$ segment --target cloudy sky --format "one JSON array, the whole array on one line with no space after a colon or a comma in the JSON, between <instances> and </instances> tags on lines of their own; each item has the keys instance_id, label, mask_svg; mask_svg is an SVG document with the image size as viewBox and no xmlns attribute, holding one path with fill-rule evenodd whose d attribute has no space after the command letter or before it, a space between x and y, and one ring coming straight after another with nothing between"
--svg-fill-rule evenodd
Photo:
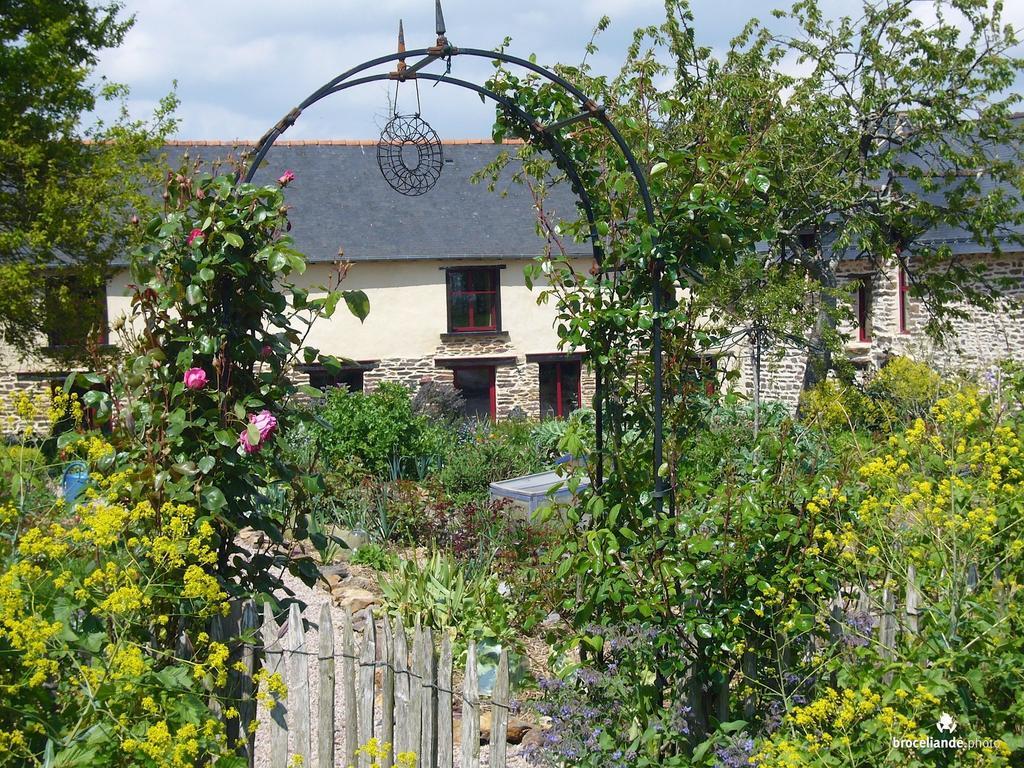
<instances>
[{"instance_id":1,"label":"cloudy sky","mask_svg":"<svg viewBox=\"0 0 1024 768\"><path fill-rule=\"evenodd\" d=\"M97 74L131 87L130 112L143 118L176 81L180 101L178 139L255 139L320 85L351 66L395 49L398 20L403 19L409 48L434 44L433 0L218 0L173 2L169 0L126 0L126 11L136 15L136 23L122 47L104 53ZM512 38L511 54L537 53L539 63L578 62L596 21L607 13L613 24L599 39L601 51L593 61L597 72L615 72L635 27L659 23L664 9L660 0L443 0L449 40L456 45L490 50L508 36ZM388 116L388 85L374 82L331 97L308 110L284 138L375 138ZM494 109L462 89L421 83L422 114L445 139L489 136ZM752 14L768 19L768 10L783 3L766 0L693 0L700 42L721 51ZM453 75L480 83L490 70L489 62L455 58ZM822 0L822 5L835 16L856 11L860 0ZM1007 17L1019 29L1024 28L1024 2L1007 2ZM398 93L401 111L411 111L415 102L415 89L408 83Z\"/></svg>"}]
</instances>

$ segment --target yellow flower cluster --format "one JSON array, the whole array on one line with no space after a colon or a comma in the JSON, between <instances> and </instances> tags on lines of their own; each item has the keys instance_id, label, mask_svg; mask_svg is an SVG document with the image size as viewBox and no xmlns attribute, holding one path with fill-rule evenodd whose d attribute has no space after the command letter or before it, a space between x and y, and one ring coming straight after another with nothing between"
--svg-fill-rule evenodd
<instances>
[{"instance_id":1,"label":"yellow flower cluster","mask_svg":"<svg viewBox=\"0 0 1024 768\"><path fill-rule=\"evenodd\" d=\"M44 391L37 391L33 393L27 390L21 390L9 393L6 397L0 394L0 410L7 414L3 427L0 431L12 434L19 434L25 438L35 437L40 422L50 403L50 395Z\"/></svg>"},{"instance_id":2,"label":"yellow flower cluster","mask_svg":"<svg viewBox=\"0 0 1024 768\"><path fill-rule=\"evenodd\" d=\"M893 738L919 738L918 725L915 719L900 712L892 706L882 706L882 695L866 685L856 689L826 689L818 699L803 707L796 707L785 717L783 729L774 737L765 741L750 759L751 764L763 768L798 768L812 763L809 758L837 750L843 760L849 759L851 748L862 736L871 741L868 749L887 749ZM921 687L917 697L907 706L920 706L937 703L937 699ZM904 690L900 700L904 701L908 694Z\"/></svg>"},{"instance_id":3,"label":"yellow flower cluster","mask_svg":"<svg viewBox=\"0 0 1024 768\"><path fill-rule=\"evenodd\" d=\"M61 389L56 389L50 399L48 418L51 425L55 425L59 422L70 418L74 428L77 429L81 427L83 420L84 412L82 404L77 394L73 393L66 393Z\"/></svg>"},{"instance_id":4,"label":"yellow flower cluster","mask_svg":"<svg viewBox=\"0 0 1024 768\"><path fill-rule=\"evenodd\" d=\"M266 709L271 710L278 701L286 699L288 694L288 688L279 672L269 673L266 668L261 668L253 677L254 684L258 693L257 697L260 704ZM240 669L244 671L244 666Z\"/></svg>"},{"instance_id":5,"label":"yellow flower cluster","mask_svg":"<svg viewBox=\"0 0 1024 768\"><path fill-rule=\"evenodd\" d=\"M382 742L376 738L372 738L356 750L356 756L365 757L369 762L370 768L380 768L391 753L392 745L387 742ZM396 754L394 765L398 768L415 768L417 762L416 753L409 751ZM351 764L348 768L354 768Z\"/></svg>"},{"instance_id":6,"label":"yellow flower cluster","mask_svg":"<svg viewBox=\"0 0 1024 768\"><path fill-rule=\"evenodd\" d=\"M204 721L201 727L193 723L186 723L172 733L171 729L166 721L159 721L148 726L144 739L125 738L121 743L121 750L130 757L138 755L144 756L156 768L193 768L200 763L201 740L212 741L224 741L223 729L220 723L211 718Z\"/></svg>"}]
</instances>

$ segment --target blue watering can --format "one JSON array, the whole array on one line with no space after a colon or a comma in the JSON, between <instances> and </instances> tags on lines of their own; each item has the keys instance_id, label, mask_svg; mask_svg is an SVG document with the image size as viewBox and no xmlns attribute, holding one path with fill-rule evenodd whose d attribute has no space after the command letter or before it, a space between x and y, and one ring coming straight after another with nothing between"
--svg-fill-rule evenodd
<instances>
[{"instance_id":1,"label":"blue watering can","mask_svg":"<svg viewBox=\"0 0 1024 768\"><path fill-rule=\"evenodd\" d=\"M68 464L64 471L62 479L62 493L64 500L69 506L73 506L89 484L89 478L88 465L83 461L75 461Z\"/></svg>"}]
</instances>

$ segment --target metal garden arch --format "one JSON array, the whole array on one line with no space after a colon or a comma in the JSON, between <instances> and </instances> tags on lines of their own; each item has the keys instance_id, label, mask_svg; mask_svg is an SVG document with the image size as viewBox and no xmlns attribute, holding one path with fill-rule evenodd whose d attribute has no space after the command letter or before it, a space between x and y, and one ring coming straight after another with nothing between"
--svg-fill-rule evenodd
<instances>
[{"instance_id":1,"label":"metal garden arch","mask_svg":"<svg viewBox=\"0 0 1024 768\"><path fill-rule=\"evenodd\" d=\"M529 130L530 143L550 152L567 176L589 223L590 238L594 257L599 267L603 262L603 252L590 197L580 178L576 166L556 134L561 128L588 119L596 120L616 142L635 179L643 201L646 220L655 227L655 216L646 177L630 148L607 114L606 110L569 82L550 70L527 60L501 52L454 46L448 41L440 0L435 0L436 44L428 48L404 50L365 61L330 80L290 111L261 138L252 152L244 182L250 182L274 143L308 108L327 97L356 86L383 81L404 81L418 79L455 86L475 92L501 105ZM466 56L499 61L532 71L562 88L579 102L581 112L575 115L546 125L507 98L483 86L448 75L451 59L457 56ZM653 371L652 389L654 430L653 441L653 497L656 509L660 511L668 491L659 471L663 460L662 346L661 295L660 287L663 264L656 246L652 266L652 308L654 312L651 355ZM599 487L603 478L603 378L599 364L595 360L596 398L596 480ZM396 71L354 77L360 73L391 62L404 63ZM437 61L448 61L448 70L440 75L422 71ZM403 66L406 58L419 58L414 64Z\"/></svg>"}]
</instances>

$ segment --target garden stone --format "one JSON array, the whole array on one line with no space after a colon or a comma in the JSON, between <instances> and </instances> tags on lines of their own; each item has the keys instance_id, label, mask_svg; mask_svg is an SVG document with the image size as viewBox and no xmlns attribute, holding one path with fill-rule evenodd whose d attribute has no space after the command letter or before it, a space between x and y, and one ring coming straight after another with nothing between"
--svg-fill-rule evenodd
<instances>
[{"instance_id":1,"label":"garden stone","mask_svg":"<svg viewBox=\"0 0 1024 768\"><path fill-rule=\"evenodd\" d=\"M347 565L343 563L336 563L338 564L325 565L320 567L321 572L325 578L332 575L337 576L343 579L347 578L349 574L349 569Z\"/></svg>"},{"instance_id":2,"label":"garden stone","mask_svg":"<svg viewBox=\"0 0 1024 768\"><path fill-rule=\"evenodd\" d=\"M335 602L343 608L348 608L354 614L365 609L365 608L379 604L380 597L364 589L349 589L343 585L336 591L332 592L333 597Z\"/></svg>"},{"instance_id":3,"label":"garden stone","mask_svg":"<svg viewBox=\"0 0 1024 768\"><path fill-rule=\"evenodd\" d=\"M508 723L506 742L515 745L523 742L528 733L538 730L533 724L516 718L511 718ZM480 720L480 740L481 744L489 744L492 725L492 713L489 709L481 713Z\"/></svg>"},{"instance_id":4,"label":"garden stone","mask_svg":"<svg viewBox=\"0 0 1024 768\"><path fill-rule=\"evenodd\" d=\"M379 592L379 588L376 580L360 576L353 575L344 580L344 587L350 589L355 589L364 590L373 593Z\"/></svg>"},{"instance_id":5,"label":"garden stone","mask_svg":"<svg viewBox=\"0 0 1024 768\"><path fill-rule=\"evenodd\" d=\"M327 585L327 591L334 594L336 590L343 589L343 585L345 580L345 576L334 573L324 574L324 580Z\"/></svg>"}]
</instances>

